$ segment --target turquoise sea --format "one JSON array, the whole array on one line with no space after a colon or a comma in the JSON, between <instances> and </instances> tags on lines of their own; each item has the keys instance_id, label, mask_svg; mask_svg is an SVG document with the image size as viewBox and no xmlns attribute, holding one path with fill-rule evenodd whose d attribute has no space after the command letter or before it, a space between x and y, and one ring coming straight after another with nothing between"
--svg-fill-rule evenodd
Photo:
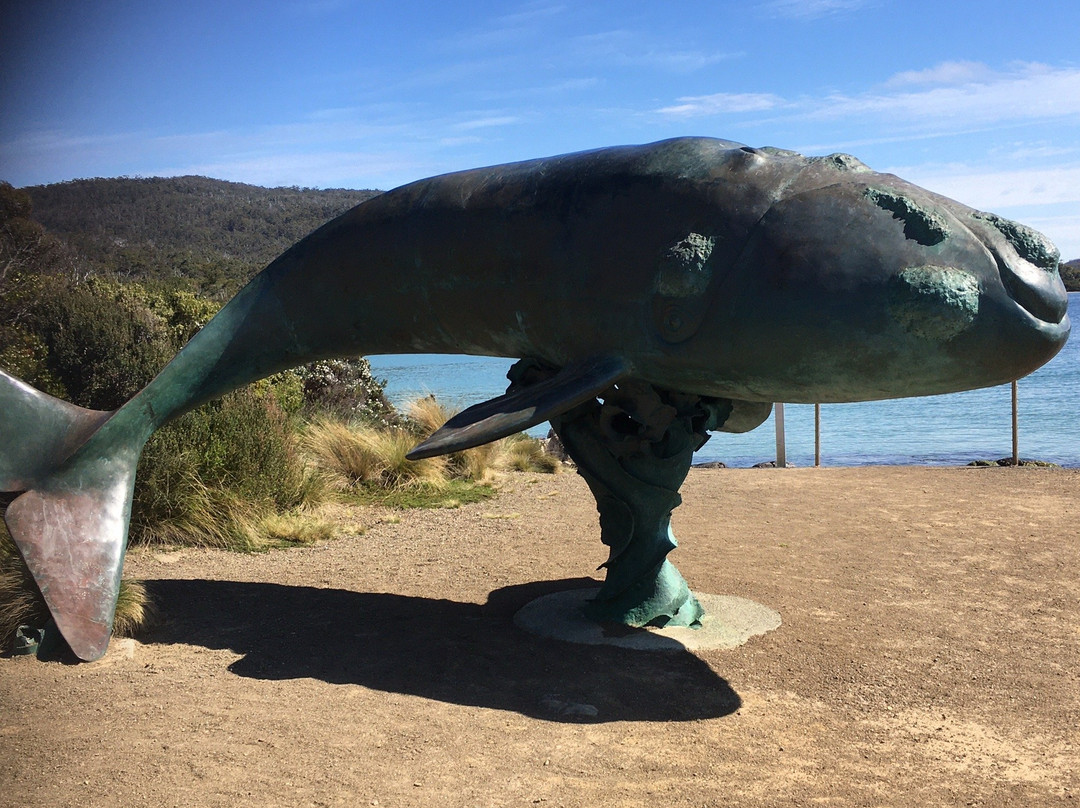
<instances>
[{"instance_id":1,"label":"turquoise sea","mask_svg":"<svg viewBox=\"0 0 1080 808\"><path fill-rule=\"evenodd\" d=\"M1012 455L1011 388L1004 386L941 396L849 404L830 404L821 406L821 462L823 466L881 465L959 465L977 459L996 459ZM1018 383L1020 456L1080 468L1080 293L1069 294L1069 313L1074 325L1074 336L1051 362ZM396 405L430 393L454 406L463 407L503 394L506 386L505 374L513 360L483 357L419 355L389 355L369 357L376 376L387 380L387 394ZM737 435L717 433L696 455L695 462L722 461L732 467L745 467L776 458L774 419L748 433ZM812 465L814 457L814 406L789 404L784 407L788 465ZM532 434L545 435L547 424L533 429Z\"/></svg>"}]
</instances>

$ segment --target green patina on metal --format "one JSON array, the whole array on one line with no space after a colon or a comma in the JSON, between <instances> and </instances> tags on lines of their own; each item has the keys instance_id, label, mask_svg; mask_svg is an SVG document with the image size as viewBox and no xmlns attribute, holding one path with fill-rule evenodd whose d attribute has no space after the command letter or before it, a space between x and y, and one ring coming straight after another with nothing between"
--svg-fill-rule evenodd
<instances>
[{"instance_id":1,"label":"green patina on metal","mask_svg":"<svg viewBox=\"0 0 1080 808\"><path fill-rule=\"evenodd\" d=\"M682 240L670 248L661 260L661 266L657 276L656 292L661 295L677 297L687 297L704 294L708 287L712 274L707 262L715 246L715 239L696 233L690 233Z\"/></svg>"},{"instance_id":2,"label":"green patina on metal","mask_svg":"<svg viewBox=\"0 0 1080 808\"><path fill-rule=\"evenodd\" d=\"M708 431L722 428L734 409L731 402L678 394L634 382L617 385L551 420L551 425L596 499L602 541L609 549L605 580L596 597L587 606L585 615L594 620L634 626L699 626L704 611L667 555L678 546L671 525L672 511L681 503L680 488L691 466L694 452L709 439ZM525 359L510 369L511 390L521 390L552 376L556 370Z\"/></svg>"},{"instance_id":3,"label":"green patina on metal","mask_svg":"<svg viewBox=\"0 0 1080 808\"><path fill-rule=\"evenodd\" d=\"M865 163L851 155L844 153L835 153L822 158L813 158L827 161L840 170L858 173L872 173L872 170Z\"/></svg>"},{"instance_id":4,"label":"green patina on metal","mask_svg":"<svg viewBox=\"0 0 1080 808\"><path fill-rule=\"evenodd\" d=\"M949 236L949 229L942 216L930 209L916 202L909 196L886 189L872 187L865 190L866 197L883 209L889 211L904 224L904 233L906 237L926 246L933 246L939 244Z\"/></svg>"},{"instance_id":5,"label":"green patina on metal","mask_svg":"<svg viewBox=\"0 0 1080 808\"><path fill-rule=\"evenodd\" d=\"M301 240L260 273L139 393L115 413L93 412L56 400L0 372L0 491L19 492L4 516L62 634L82 659L99 658L107 647L124 555L135 470L143 444L155 429L204 402L280 370L317 359L383 353L472 353L524 360L507 394L464 411L411 453L414 458L466 449L551 420L596 496L603 541L610 547L606 582L590 612L597 618L637 625L667 621L694 624L701 610L666 555L676 545L669 521L694 451L709 430L744 431L765 420L773 402L831 402L943 393L1012 381L1052 358L1069 334L1064 287L1051 267L1054 247L1031 230L965 207L839 155L821 158L707 138L677 138L458 172L411 183L364 202Z\"/></svg>"},{"instance_id":6,"label":"green patina on metal","mask_svg":"<svg viewBox=\"0 0 1080 808\"><path fill-rule=\"evenodd\" d=\"M1060 260L1060 253L1046 238L1032 228L1017 222L992 214L980 212L975 214L976 218L989 222L1004 235L1020 257L1046 270L1056 273Z\"/></svg>"},{"instance_id":7,"label":"green patina on metal","mask_svg":"<svg viewBox=\"0 0 1080 808\"><path fill-rule=\"evenodd\" d=\"M925 340L948 341L964 331L974 322L979 310L979 281L969 273L952 267L920 266L907 268L898 274L891 285L889 299L890 313L907 331Z\"/></svg>"}]
</instances>

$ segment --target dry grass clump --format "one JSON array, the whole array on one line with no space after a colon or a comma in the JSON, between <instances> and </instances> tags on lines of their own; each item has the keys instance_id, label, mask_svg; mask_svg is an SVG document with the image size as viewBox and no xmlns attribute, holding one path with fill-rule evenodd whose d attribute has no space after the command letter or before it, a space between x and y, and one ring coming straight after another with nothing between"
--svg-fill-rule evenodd
<instances>
[{"instance_id":1,"label":"dry grass clump","mask_svg":"<svg viewBox=\"0 0 1080 808\"><path fill-rule=\"evenodd\" d=\"M409 403L406 411L408 419L414 426L417 433L423 438L430 436L452 417L457 412L437 400L434 395L429 395Z\"/></svg>"},{"instance_id":2,"label":"dry grass clump","mask_svg":"<svg viewBox=\"0 0 1080 808\"><path fill-rule=\"evenodd\" d=\"M142 581L125 579L121 581L113 623L113 636L132 637L154 622L157 616L156 606L147 593L145 585Z\"/></svg>"},{"instance_id":3,"label":"dry grass clump","mask_svg":"<svg viewBox=\"0 0 1080 808\"><path fill-rule=\"evenodd\" d=\"M9 648L16 629L25 624L40 626L45 624L49 618L48 610L42 597L13 541L4 526L0 523L0 642L5 650Z\"/></svg>"},{"instance_id":4,"label":"dry grass clump","mask_svg":"<svg viewBox=\"0 0 1080 808\"><path fill-rule=\"evenodd\" d=\"M546 452L541 441L524 434L519 434L508 437L502 441L500 461L505 467L517 471L529 471L547 473L558 473L562 467L562 462L555 456Z\"/></svg>"},{"instance_id":5,"label":"dry grass clump","mask_svg":"<svg viewBox=\"0 0 1080 808\"><path fill-rule=\"evenodd\" d=\"M270 393L244 389L189 413L152 436L143 454L136 478L130 533L132 542L221 548L242 551L263 550L281 543L266 523L278 513L297 513L319 502L326 494L324 480L308 468L300 451L297 419L285 413Z\"/></svg>"},{"instance_id":6,"label":"dry grass clump","mask_svg":"<svg viewBox=\"0 0 1080 808\"><path fill-rule=\"evenodd\" d=\"M549 473L556 473L561 467L561 462L555 457L546 453L541 442L522 432L497 441L448 455L447 460L452 476L475 481L490 479L494 468ZM412 402L408 409L408 417L423 439L429 436L457 413L436 400L433 395Z\"/></svg>"},{"instance_id":7,"label":"dry grass clump","mask_svg":"<svg viewBox=\"0 0 1080 808\"><path fill-rule=\"evenodd\" d=\"M390 489L422 485L437 487L445 486L448 479L447 462L444 458L433 458L416 461L407 460L406 455L416 444L417 438L412 432L396 427L376 427L365 425L351 425L342 421L324 417L318 419L306 428L302 444L310 460L332 487L340 491L347 491L358 486L374 486Z\"/></svg>"},{"instance_id":8,"label":"dry grass clump","mask_svg":"<svg viewBox=\"0 0 1080 808\"><path fill-rule=\"evenodd\" d=\"M338 529L334 524L323 519L319 519L305 513L273 513L263 519L260 528L262 535L268 540L278 545L292 544L297 545L308 545L330 540L338 536Z\"/></svg>"},{"instance_id":9,"label":"dry grass clump","mask_svg":"<svg viewBox=\"0 0 1080 808\"><path fill-rule=\"evenodd\" d=\"M280 512L271 501L246 498L229 489L209 486L196 476L185 481L183 492L183 506L159 514L157 519L144 521L140 526L139 540L146 544L175 545L218 548L244 552L256 552L293 544L309 544L334 537L335 530L331 524L299 509Z\"/></svg>"},{"instance_id":10,"label":"dry grass clump","mask_svg":"<svg viewBox=\"0 0 1080 808\"><path fill-rule=\"evenodd\" d=\"M405 427L348 422L325 415L306 426L302 443L307 460L333 489L371 501L406 507L444 507L491 496L493 492L489 484L496 469L509 469L554 472L560 467L559 461L545 454L540 442L523 434L443 456L410 462L406 456L418 443L432 434L454 415L453 411L429 395L412 403L408 408Z\"/></svg>"},{"instance_id":11,"label":"dry grass clump","mask_svg":"<svg viewBox=\"0 0 1080 808\"><path fill-rule=\"evenodd\" d=\"M496 441L445 455L449 477L477 482L482 482L491 478L500 455L500 442ZM431 435L456 414L457 411L440 402L434 396L430 395L414 401L407 408L408 421L413 424L419 439L425 439Z\"/></svg>"}]
</instances>

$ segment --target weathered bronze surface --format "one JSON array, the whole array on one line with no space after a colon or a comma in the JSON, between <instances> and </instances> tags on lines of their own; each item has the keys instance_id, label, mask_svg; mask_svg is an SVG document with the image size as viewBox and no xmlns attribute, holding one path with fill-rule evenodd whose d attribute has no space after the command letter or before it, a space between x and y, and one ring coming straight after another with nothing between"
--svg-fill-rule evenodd
<instances>
[{"instance_id":1,"label":"weathered bronze surface","mask_svg":"<svg viewBox=\"0 0 1080 808\"><path fill-rule=\"evenodd\" d=\"M9 376L0 377L0 490L26 492L9 507L6 518L63 634L80 657L93 660L105 651L122 562L135 464L146 438L166 421L237 386L312 359L362 354L444 352L527 358L551 373L457 417L416 452L416 456L463 449L552 418L576 453L600 505L605 541L615 544L619 493L628 477L666 491L639 515L630 534L658 549L669 536L668 519L682 478L674 471L656 476L674 442L697 440L703 406L711 429L743 431L764 421L772 402L834 402L941 393L1008 382L1049 361L1068 337L1067 301L1052 244L1027 227L977 211L866 167L846 154L817 158L712 139L682 138L641 146L606 149L452 174L412 183L363 203L297 243L256 277L138 395L115 413L88 413L34 391ZM636 454L609 433L612 407L644 437ZM663 591L674 577L650 558L634 565L661 577L638 581L627 592ZM638 621L650 594L600 615ZM677 615L661 608L652 619L685 619L686 597Z\"/></svg>"}]
</instances>

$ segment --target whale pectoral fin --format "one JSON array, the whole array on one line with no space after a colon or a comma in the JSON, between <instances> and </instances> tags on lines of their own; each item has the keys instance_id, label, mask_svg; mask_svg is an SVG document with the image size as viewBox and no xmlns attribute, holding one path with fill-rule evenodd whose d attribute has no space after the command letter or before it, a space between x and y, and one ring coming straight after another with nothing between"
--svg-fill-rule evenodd
<instances>
[{"instance_id":1,"label":"whale pectoral fin","mask_svg":"<svg viewBox=\"0 0 1080 808\"><path fill-rule=\"evenodd\" d=\"M755 429L767 420L773 409L773 404L769 402L755 402L732 399L729 402L731 406L727 412L725 420L720 423L707 426L707 430L730 433L743 433Z\"/></svg>"},{"instance_id":2,"label":"whale pectoral fin","mask_svg":"<svg viewBox=\"0 0 1080 808\"><path fill-rule=\"evenodd\" d=\"M437 431L408 454L408 459L415 460L466 449L499 439L529 428L561 414L598 395L629 374L629 367L625 360L616 356L602 356L570 364L548 379L468 408L452 418Z\"/></svg>"}]
</instances>

